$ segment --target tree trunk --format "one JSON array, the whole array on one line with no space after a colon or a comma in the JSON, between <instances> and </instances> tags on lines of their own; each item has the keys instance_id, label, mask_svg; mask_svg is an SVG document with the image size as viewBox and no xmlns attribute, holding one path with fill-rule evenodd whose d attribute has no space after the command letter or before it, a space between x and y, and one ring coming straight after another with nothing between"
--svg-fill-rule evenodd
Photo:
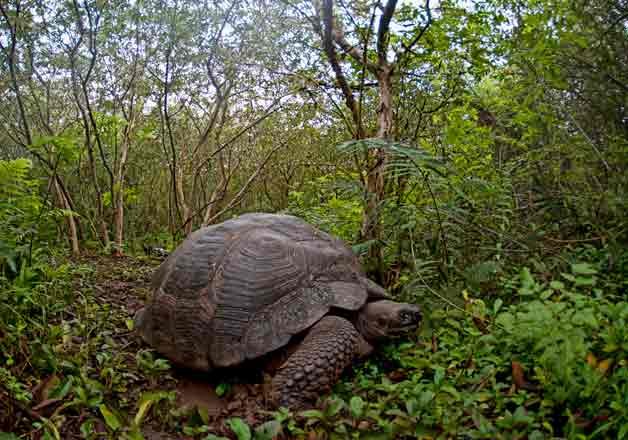
<instances>
[{"instance_id":1,"label":"tree trunk","mask_svg":"<svg viewBox=\"0 0 628 440\"><path fill-rule=\"evenodd\" d=\"M219 210L220 201L224 192L222 188L223 182L221 181L218 186L215 187L210 197L209 203L205 212L203 219L203 226L208 226L210 220Z\"/></svg>"},{"instance_id":2,"label":"tree trunk","mask_svg":"<svg viewBox=\"0 0 628 440\"><path fill-rule=\"evenodd\" d=\"M79 79L77 75L75 57L75 50L70 52L72 91L75 102L81 116L85 139L85 144L88 155L89 170L91 178L91 182L94 188L95 194L95 199L97 215L96 223L98 224L100 239L102 244L105 248L109 248L109 233L104 212L105 212L101 189L98 181L94 154L92 142L92 131L86 110L82 102L79 90Z\"/></svg>"},{"instance_id":3,"label":"tree trunk","mask_svg":"<svg viewBox=\"0 0 628 440\"><path fill-rule=\"evenodd\" d=\"M115 238L114 241L114 255L119 257L123 255L124 227L124 190L125 168L127 160L130 141L128 134L129 129L128 125L125 129L124 141L121 147L121 154L118 167L115 186L117 186L114 217Z\"/></svg>"},{"instance_id":4,"label":"tree trunk","mask_svg":"<svg viewBox=\"0 0 628 440\"><path fill-rule=\"evenodd\" d=\"M218 170L220 177L219 182L215 186L211 194L209 202L203 218L203 225L207 226L210 220L220 209L220 203L226 194L227 188L227 180L223 154L222 152L218 154Z\"/></svg>"},{"instance_id":5,"label":"tree trunk","mask_svg":"<svg viewBox=\"0 0 628 440\"><path fill-rule=\"evenodd\" d=\"M386 162L386 152L381 149L374 149L371 154L369 170L367 177L367 189L368 197L363 215L361 234L364 240L373 242L369 248L369 258L373 265L370 272L381 282L383 274L383 251L381 241L383 231L380 219L380 209L385 196L385 185L384 170ZM393 123L392 69L387 64L378 68L377 74L379 97L379 105L377 111L377 122L378 128L377 137L381 139L390 139Z\"/></svg>"},{"instance_id":6,"label":"tree trunk","mask_svg":"<svg viewBox=\"0 0 628 440\"><path fill-rule=\"evenodd\" d=\"M225 151L219 151L217 158L217 171L220 177L211 194L210 199L205 212L202 225L207 226L221 208L221 203L226 195L232 170L227 168L225 161ZM220 121L218 126L214 133L214 145L220 145L220 139L224 125L225 125L228 112L228 100L223 98L218 104L222 107L217 107L217 111L216 115L220 114ZM227 91L229 93L230 87Z\"/></svg>"},{"instance_id":7,"label":"tree trunk","mask_svg":"<svg viewBox=\"0 0 628 440\"><path fill-rule=\"evenodd\" d=\"M17 63L18 23L22 20L20 2L16 4L13 20L11 20L8 12L3 6L2 2L0 2L0 13L5 20L9 30L9 44L8 48L2 50L8 62L11 85L15 94L16 99L19 112L19 122L22 126L25 142L22 143L27 150L48 167L50 174L61 208L72 212L72 205L66 193L65 188L56 172L56 167L49 161L35 150L31 148L33 142L30 125L26 113L21 91L18 80L16 68ZM65 218L68 225L69 238L72 255L77 256L80 252L76 220L71 214Z\"/></svg>"},{"instance_id":8,"label":"tree trunk","mask_svg":"<svg viewBox=\"0 0 628 440\"><path fill-rule=\"evenodd\" d=\"M186 199L184 188L186 184L185 179L186 172L184 168L189 164L189 148L186 143L182 143L180 155L179 166L176 170L176 196L181 207L182 215L184 221L192 216L192 210ZM186 236L190 234L192 230L193 222L191 220L185 224L184 231Z\"/></svg>"},{"instance_id":9,"label":"tree trunk","mask_svg":"<svg viewBox=\"0 0 628 440\"><path fill-rule=\"evenodd\" d=\"M97 219L101 241L104 247L108 248L110 244L109 239L109 232L105 218L103 198L99 183L98 183L93 149L90 139L86 139L90 171L93 187L94 185L97 213L98 219Z\"/></svg>"},{"instance_id":10,"label":"tree trunk","mask_svg":"<svg viewBox=\"0 0 628 440\"><path fill-rule=\"evenodd\" d=\"M80 255L80 251L76 223L72 213L65 216L69 234L68 240L70 241L71 252L74 257ZM61 189L56 176L52 176L53 183L59 204L61 208L67 211L71 211L71 207L64 193Z\"/></svg>"}]
</instances>

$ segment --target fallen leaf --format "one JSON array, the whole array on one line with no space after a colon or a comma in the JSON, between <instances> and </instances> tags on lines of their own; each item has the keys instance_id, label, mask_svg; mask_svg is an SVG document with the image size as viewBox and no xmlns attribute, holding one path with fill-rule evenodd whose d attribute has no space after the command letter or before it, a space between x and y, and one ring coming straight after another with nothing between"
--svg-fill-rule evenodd
<instances>
[{"instance_id":1,"label":"fallen leaf","mask_svg":"<svg viewBox=\"0 0 628 440\"><path fill-rule=\"evenodd\" d=\"M606 359L601 361L597 364L597 370L604 375L608 371L611 366L614 360L610 359Z\"/></svg>"},{"instance_id":2,"label":"fallen leaf","mask_svg":"<svg viewBox=\"0 0 628 440\"><path fill-rule=\"evenodd\" d=\"M594 367L597 365L597 359L593 353L588 353L586 357L586 361L589 366Z\"/></svg>"},{"instance_id":3,"label":"fallen leaf","mask_svg":"<svg viewBox=\"0 0 628 440\"><path fill-rule=\"evenodd\" d=\"M54 398L52 399L47 399L41 402L35 406L33 408L34 411L39 411L47 407L48 406L52 405L61 401L63 399Z\"/></svg>"},{"instance_id":4,"label":"fallen leaf","mask_svg":"<svg viewBox=\"0 0 628 440\"><path fill-rule=\"evenodd\" d=\"M35 398L37 402L42 402L49 399L49 395L52 389L54 389L60 382L59 378L55 375L51 375L45 379L40 382L37 386L33 388L32 393Z\"/></svg>"},{"instance_id":5,"label":"fallen leaf","mask_svg":"<svg viewBox=\"0 0 628 440\"><path fill-rule=\"evenodd\" d=\"M530 391L538 391L539 387L528 382L525 377L522 365L516 361L512 361L511 364L512 370L513 384L516 389L522 389Z\"/></svg>"},{"instance_id":6,"label":"fallen leaf","mask_svg":"<svg viewBox=\"0 0 628 440\"><path fill-rule=\"evenodd\" d=\"M473 318L472 319L477 329L484 334L488 334L488 326L485 319L481 317L477 316L473 316Z\"/></svg>"},{"instance_id":7,"label":"fallen leaf","mask_svg":"<svg viewBox=\"0 0 628 440\"><path fill-rule=\"evenodd\" d=\"M513 361L511 362L512 374L513 382L518 389L524 389L526 384L523 368L519 362Z\"/></svg>"},{"instance_id":8,"label":"fallen leaf","mask_svg":"<svg viewBox=\"0 0 628 440\"><path fill-rule=\"evenodd\" d=\"M407 374L404 370L398 369L399 370L395 370L388 374L389 379L394 382L398 382L403 380L407 378Z\"/></svg>"}]
</instances>

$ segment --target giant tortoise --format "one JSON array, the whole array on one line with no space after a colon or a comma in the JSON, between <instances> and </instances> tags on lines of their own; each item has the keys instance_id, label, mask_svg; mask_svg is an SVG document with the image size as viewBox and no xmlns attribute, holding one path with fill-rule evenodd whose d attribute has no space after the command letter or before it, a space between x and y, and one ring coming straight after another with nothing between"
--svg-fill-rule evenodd
<instances>
[{"instance_id":1,"label":"giant tortoise","mask_svg":"<svg viewBox=\"0 0 628 440\"><path fill-rule=\"evenodd\" d=\"M297 217L287 215L252 213L195 231L160 265L152 280L152 299L135 315L135 327L144 341L175 363L188 368L206 371L239 365L245 361L267 357L269 353L284 353L284 360L276 371L270 385L271 401L276 405L298 408L312 402L320 392L330 389L342 372L356 357L368 355L377 341L416 329L421 317L418 306L389 300L384 289L366 277L351 249L340 240L320 231Z\"/></svg>"}]
</instances>

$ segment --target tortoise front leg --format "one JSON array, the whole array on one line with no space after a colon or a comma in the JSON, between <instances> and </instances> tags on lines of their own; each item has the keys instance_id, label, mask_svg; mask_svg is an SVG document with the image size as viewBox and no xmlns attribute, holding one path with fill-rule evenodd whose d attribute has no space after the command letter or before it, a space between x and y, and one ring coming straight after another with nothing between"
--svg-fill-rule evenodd
<instances>
[{"instance_id":1,"label":"tortoise front leg","mask_svg":"<svg viewBox=\"0 0 628 440\"><path fill-rule=\"evenodd\" d=\"M319 395L329 390L333 384L337 382L342 372L357 356L361 348L361 336L352 323L343 318L335 316L326 316L313 326L296 350L278 370L272 381L271 388L272 402L277 405L297 409L310 402L314 402Z\"/></svg>"}]
</instances>

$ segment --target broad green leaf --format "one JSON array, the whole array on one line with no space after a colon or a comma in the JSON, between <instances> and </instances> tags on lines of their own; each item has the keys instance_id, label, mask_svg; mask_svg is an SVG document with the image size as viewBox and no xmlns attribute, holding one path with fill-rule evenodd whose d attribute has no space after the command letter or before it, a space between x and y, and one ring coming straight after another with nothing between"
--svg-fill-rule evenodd
<instances>
[{"instance_id":1,"label":"broad green leaf","mask_svg":"<svg viewBox=\"0 0 628 440\"><path fill-rule=\"evenodd\" d=\"M529 440L542 440L546 438L544 434L540 431L539 430L535 430L530 433Z\"/></svg>"},{"instance_id":2,"label":"broad green leaf","mask_svg":"<svg viewBox=\"0 0 628 440\"><path fill-rule=\"evenodd\" d=\"M406 410L409 416L415 416L418 414L419 406L417 400L413 398L407 401L406 402Z\"/></svg>"},{"instance_id":3,"label":"broad green leaf","mask_svg":"<svg viewBox=\"0 0 628 440\"><path fill-rule=\"evenodd\" d=\"M347 427L344 422L341 420L335 424L334 431L330 437L332 439L346 439L348 431L347 432ZM341 436L337 436L333 434L342 434Z\"/></svg>"},{"instance_id":4,"label":"broad green leaf","mask_svg":"<svg viewBox=\"0 0 628 440\"><path fill-rule=\"evenodd\" d=\"M427 390L423 391L419 397L419 404L421 408L425 408L434 398L435 394L431 391Z\"/></svg>"},{"instance_id":5,"label":"broad green leaf","mask_svg":"<svg viewBox=\"0 0 628 440\"><path fill-rule=\"evenodd\" d=\"M136 426L140 426L144 418L152 405L162 399L166 397L166 392L147 392L143 393L140 399L137 412L134 419L134 423Z\"/></svg>"},{"instance_id":6,"label":"broad green leaf","mask_svg":"<svg viewBox=\"0 0 628 440\"><path fill-rule=\"evenodd\" d=\"M574 282L575 282L575 277L573 275L565 273L561 273L561 276L569 281Z\"/></svg>"},{"instance_id":7,"label":"broad green leaf","mask_svg":"<svg viewBox=\"0 0 628 440\"><path fill-rule=\"evenodd\" d=\"M362 416L364 408L365 403L361 397L359 396L353 396L350 400L349 404L351 411L352 415L356 418L358 418Z\"/></svg>"},{"instance_id":8,"label":"broad green leaf","mask_svg":"<svg viewBox=\"0 0 628 440\"><path fill-rule=\"evenodd\" d=\"M576 263L571 265L572 273L578 275L593 275L598 273L598 271L588 263Z\"/></svg>"},{"instance_id":9,"label":"broad green leaf","mask_svg":"<svg viewBox=\"0 0 628 440\"><path fill-rule=\"evenodd\" d=\"M270 420L260 425L256 428L253 436L254 440L272 440L281 433L282 429L280 421L275 420Z\"/></svg>"},{"instance_id":10,"label":"broad green leaf","mask_svg":"<svg viewBox=\"0 0 628 440\"><path fill-rule=\"evenodd\" d=\"M393 438L392 434L387 433L383 433L371 432L360 436L360 439L369 440L392 440Z\"/></svg>"},{"instance_id":11,"label":"broad green leaf","mask_svg":"<svg viewBox=\"0 0 628 440\"><path fill-rule=\"evenodd\" d=\"M445 376L445 370L443 367L439 366L434 369L434 377L433 381L435 385L440 385Z\"/></svg>"},{"instance_id":12,"label":"broad green leaf","mask_svg":"<svg viewBox=\"0 0 628 440\"><path fill-rule=\"evenodd\" d=\"M108 427L114 431L118 430L122 425L122 424L118 417L104 404L100 404L99 409L104 418L106 423Z\"/></svg>"},{"instance_id":13,"label":"broad green leaf","mask_svg":"<svg viewBox=\"0 0 628 440\"><path fill-rule=\"evenodd\" d=\"M335 399L332 399L329 405L325 410L325 414L328 416L332 417L336 415L345 407L345 402L341 399L337 398L333 398Z\"/></svg>"},{"instance_id":14,"label":"broad green leaf","mask_svg":"<svg viewBox=\"0 0 628 440\"><path fill-rule=\"evenodd\" d=\"M578 276L577 278L576 276L574 282L576 286L592 286L596 284L596 280L594 277L590 277Z\"/></svg>"},{"instance_id":15,"label":"broad green leaf","mask_svg":"<svg viewBox=\"0 0 628 440\"><path fill-rule=\"evenodd\" d=\"M549 299L553 294L554 296L554 291L550 289L548 289L541 292L540 297L541 299L545 300Z\"/></svg>"},{"instance_id":16,"label":"broad green leaf","mask_svg":"<svg viewBox=\"0 0 628 440\"><path fill-rule=\"evenodd\" d=\"M385 416L386 415L401 417L406 417L407 415L403 410L395 408L391 409L389 409L384 412Z\"/></svg>"},{"instance_id":17,"label":"broad green leaf","mask_svg":"<svg viewBox=\"0 0 628 440\"><path fill-rule=\"evenodd\" d=\"M216 387L215 390L217 397L221 397L228 393L228 392L230 388L230 384L224 382L220 382Z\"/></svg>"},{"instance_id":18,"label":"broad green leaf","mask_svg":"<svg viewBox=\"0 0 628 440\"><path fill-rule=\"evenodd\" d=\"M514 332L515 318L511 313L505 312L498 315L496 319L496 323L506 331L510 333Z\"/></svg>"},{"instance_id":19,"label":"broad green leaf","mask_svg":"<svg viewBox=\"0 0 628 440\"><path fill-rule=\"evenodd\" d=\"M300 416L306 418L324 419L324 414L319 410L315 410L313 409L311 410L306 410L299 413Z\"/></svg>"},{"instance_id":20,"label":"broad green leaf","mask_svg":"<svg viewBox=\"0 0 628 440\"><path fill-rule=\"evenodd\" d=\"M124 440L145 440L145 439L139 427L138 426L134 426L130 431L124 433L123 437L121 438Z\"/></svg>"},{"instance_id":21,"label":"broad green leaf","mask_svg":"<svg viewBox=\"0 0 628 440\"><path fill-rule=\"evenodd\" d=\"M550 287L555 290L559 291L563 291L565 288L565 284L560 281L557 281L555 280L550 282Z\"/></svg>"},{"instance_id":22,"label":"broad green leaf","mask_svg":"<svg viewBox=\"0 0 628 440\"><path fill-rule=\"evenodd\" d=\"M95 429L94 424L94 420L90 419L82 423L80 427L80 431L84 438L89 438L89 437Z\"/></svg>"},{"instance_id":23,"label":"broad green leaf","mask_svg":"<svg viewBox=\"0 0 628 440\"><path fill-rule=\"evenodd\" d=\"M454 397L458 399L460 396L459 392L452 386L450 385L443 385L441 389L442 391L446 392Z\"/></svg>"},{"instance_id":24,"label":"broad green leaf","mask_svg":"<svg viewBox=\"0 0 628 440\"><path fill-rule=\"evenodd\" d=\"M531 423L534 419L527 414L527 412L524 407L520 406L518 406L513 415L513 419L514 423L519 424L527 424Z\"/></svg>"},{"instance_id":25,"label":"broad green leaf","mask_svg":"<svg viewBox=\"0 0 628 440\"><path fill-rule=\"evenodd\" d=\"M536 283L531 273L529 268L525 267L520 271L520 278L521 286L518 290L518 293L523 296L533 295L537 287Z\"/></svg>"},{"instance_id":26,"label":"broad green leaf","mask_svg":"<svg viewBox=\"0 0 628 440\"><path fill-rule=\"evenodd\" d=\"M209 423L209 411L207 407L199 406L197 408L197 412L204 424L208 425Z\"/></svg>"},{"instance_id":27,"label":"broad green leaf","mask_svg":"<svg viewBox=\"0 0 628 440\"><path fill-rule=\"evenodd\" d=\"M5 257L5 262L7 263L9 267L14 273L17 272L17 267L15 259L13 255L3 255L4 259Z\"/></svg>"},{"instance_id":28,"label":"broad green leaf","mask_svg":"<svg viewBox=\"0 0 628 440\"><path fill-rule=\"evenodd\" d=\"M230 428L236 435L239 440L251 440L252 436L251 435L251 431L249 427L243 419L239 418L232 418L227 420L227 423Z\"/></svg>"}]
</instances>

